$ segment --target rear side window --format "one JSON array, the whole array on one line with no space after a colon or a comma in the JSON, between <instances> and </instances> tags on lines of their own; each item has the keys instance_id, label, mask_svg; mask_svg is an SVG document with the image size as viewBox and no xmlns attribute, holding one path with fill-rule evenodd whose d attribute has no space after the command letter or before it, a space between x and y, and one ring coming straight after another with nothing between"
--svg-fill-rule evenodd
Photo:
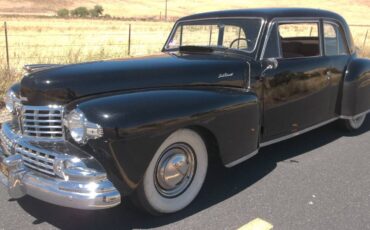
<instances>
[{"instance_id":1,"label":"rear side window","mask_svg":"<svg viewBox=\"0 0 370 230\"><path fill-rule=\"evenodd\" d=\"M324 22L324 34L325 54L328 56L342 55L346 55L349 53L343 35L338 25L331 23Z\"/></svg>"},{"instance_id":2,"label":"rear side window","mask_svg":"<svg viewBox=\"0 0 370 230\"><path fill-rule=\"evenodd\" d=\"M321 55L320 48L319 27L319 23L285 23L279 24L278 33L280 37L280 44L282 56L284 58L312 57Z\"/></svg>"}]
</instances>

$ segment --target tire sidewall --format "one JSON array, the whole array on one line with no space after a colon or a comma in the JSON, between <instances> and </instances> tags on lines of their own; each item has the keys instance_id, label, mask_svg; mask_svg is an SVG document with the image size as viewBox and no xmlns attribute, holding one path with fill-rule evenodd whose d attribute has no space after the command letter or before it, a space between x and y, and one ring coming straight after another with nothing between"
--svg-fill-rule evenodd
<instances>
[{"instance_id":1,"label":"tire sidewall","mask_svg":"<svg viewBox=\"0 0 370 230\"><path fill-rule=\"evenodd\" d=\"M190 204L198 194L204 182L206 176L208 164L208 157L206 145L200 135L193 131L188 129L181 129L170 135L162 144L156 152L145 173L142 186L143 186L143 191L147 204L150 205L152 209L159 213L172 213L181 210ZM187 143L194 151L196 161L195 168L196 166L195 174L191 183L183 193L173 198L167 198L161 195L157 190L154 183L157 163L165 150L174 143Z\"/></svg>"},{"instance_id":2,"label":"tire sidewall","mask_svg":"<svg viewBox=\"0 0 370 230\"><path fill-rule=\"evenodd\" d=\"M361 128L365 122L366 118L366 115L361 115L363 116L360 116L362 120L361 122L362 123L357 126L355 125L353 120L349 120L348 119L347 124L350 130L357 130ZM358 116L357 118L359 118Z\"/></svg>"}]
</instances>

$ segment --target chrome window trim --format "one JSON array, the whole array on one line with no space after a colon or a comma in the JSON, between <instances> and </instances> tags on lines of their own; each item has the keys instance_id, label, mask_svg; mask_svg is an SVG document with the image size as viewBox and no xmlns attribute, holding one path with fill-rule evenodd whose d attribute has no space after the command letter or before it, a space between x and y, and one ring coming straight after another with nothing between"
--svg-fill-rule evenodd
<instances>
[{"instance_id":1,"label":"chrome window trim","mask_svg":"<svg viewBox=\"0 0 370 230\"><path fill-rule=\"evenodd\" d=\"M329 56L341 56L350 55L351 52L350 51L347 40L345 32L342 26L336 22L331 20L323 19L323 30L324 28L324 24L330 24L337 27L338 30L336 32L340 33L340 34L344 40L344 43L347 54L343 54L331 55ZM324 44L325 46L325 32L323 35ZM339 39L338 41L338 51L339 49ZM325 56L327 56L326 54L326 50L325 52ZM338 38L338 33L337 35L337 40Z\"/></svg>"},{"instance_id":2,"label":"chrome window trim","mask_svg":"<svg viewBox=\"0 0 370 230\"><path fill-rule=\"evenodd\" d=\"M251 54L255 52L262 37L262 31L266 24L266 19L262 17L211 17L209 18L192 19L186 20L180 20L175 23L172 29L170 34L167 39L165 44L162 49L162 51L167 52L179 51L178 50L178 48L169 49L167 48L170 40L173 36L176 31L177 28L180 23L198 21L212 20L227 19L257 19L261 20L261 24L256 40L253 50L249 51L248 51L237 49L229 48L233 50L245 53Z\"/></svg>"},{"instance_id":3,"label":"chrome window trim","mask_svg":"<svg viewBox=\"0 0 370 230\"><path fill-rule=\"evenodd\" d=\"M350 48L351 47L349 43L350 39L350 35L348 34L346 30L344 30L345 26L339 21L337 19L325 17L320 17L316 18L310 17L293 17L289 18L280 17L276 17L271 20L268 25L268 29L264 39L262 51L260 55L259 61L264 59L265 51L267 45L268 39L272 29L273 23L274 22L277 20L291 20L296 21L312 20L316 20L321 21L319 20L327 21L331 21L337 23L343 31L344 35L345 42L349 52L349 55L354 53L355 51Z\"/></svg>"},{"instance_id":4,"label":"chrome window trim","mask_svg":"<svg viewBox=\"0 0 370 230\"><path fill-rule=\"evenodd\" d=\"M321 29L322 25L320 21L320 18L305 18L301 17L303 18L275 18L270 21L268 28L268 30L265 37L261 54L260 59L261 60L263 60L265 54L268 41L272 31L272 29L275 23L279 26L279 24L284 23L298 24L301 23L317 23L318 27L318 33L320 49L320 55L313 56L301 57L286 58L282 57L281 46L280 41L279 44L279 57L275 57L276 59L289 60L294 59L311 58L320 57L324 56L323 48L322 46L322 42Z\"/></svg>"}]
</instances>

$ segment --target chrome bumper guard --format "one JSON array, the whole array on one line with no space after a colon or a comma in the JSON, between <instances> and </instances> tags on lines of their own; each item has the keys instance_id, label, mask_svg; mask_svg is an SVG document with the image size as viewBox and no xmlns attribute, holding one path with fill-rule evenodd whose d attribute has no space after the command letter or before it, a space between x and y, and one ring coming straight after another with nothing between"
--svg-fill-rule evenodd
<instances>
[{"instance_id":1,"label":"chrome bumper guard","mask_svg":"<svg viewBox=\"0 0 370 230\"><path fill-rule=\"evenodd\" d=\"M121 195L111 182L107 178L104 170L96 160L77 149L67 142L48 143L42 148L43 144L37 142L33 139L18 135L9 123L3 123L0 134L1 143L0 152L0 183L4 185L8 190L9 195L13 198L17 199L22 197L28 195L46 202L65 207L88 210L105 209L119 205L121 201ZM25 162L30 162L30 156L26 156L19 154L16 150L17 146L22 148L43 150L53 154L58 160L58 156L65 157L68 155L77 156L83 159L84 154L89 164L98 169L94 173L78 174L74 170L69 170L64 178L47 174L27 166ZM37 158L31 157L35 163L41 161Z\"/></svg>"}]
</instances>

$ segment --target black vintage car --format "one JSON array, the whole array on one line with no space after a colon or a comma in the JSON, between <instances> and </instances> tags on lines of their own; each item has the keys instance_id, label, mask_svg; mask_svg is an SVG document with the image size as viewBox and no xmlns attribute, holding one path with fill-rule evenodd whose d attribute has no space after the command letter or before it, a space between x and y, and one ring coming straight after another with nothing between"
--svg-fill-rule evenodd
<instances>
[{"instance_id":1,"label":"black vintage car","mask_svg":"<svg viewBox=\"0 0 370 230\"><path fill-rule=\"evenodd\" d=\"M0 158L1 182L6 185L11 197L18 198L27 194L41 200L62 206L80 209L106 209L120 204L122 197L132 197L148 211L155 214L176 212L190 204L197 195L205 179L210 156L218 156L226 167L232 167L257 154L259 148L290 138L339 119L348 130L355 130L361 127L370 108L370 60L358 58L348 25L342 17L332 12L312 9L250 9L206 13L185 17L177 21L160 55L134 59L103 61L70 65L35 65L25 66L28 72L20 82L11 87L6 96L6 106L13 115L13 120L3 124L0 135L2 147Z\"/></svg>"}]
</instances>

